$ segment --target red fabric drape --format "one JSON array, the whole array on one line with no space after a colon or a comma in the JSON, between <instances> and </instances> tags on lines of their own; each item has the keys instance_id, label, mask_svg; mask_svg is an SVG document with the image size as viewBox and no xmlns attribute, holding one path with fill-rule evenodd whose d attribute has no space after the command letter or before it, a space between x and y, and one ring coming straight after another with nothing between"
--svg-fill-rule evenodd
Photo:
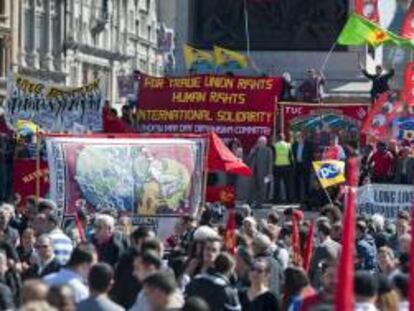
<instances>
[{"instance_id":1,"label":"red fabric drape","mask_svg":"<svg viewBox=\"0 0 414 311\"><path fill-rule=\"evenodd\" d=\"M303 260L303 267L306 272L309 270L311 260L313 252L314 244L315 224L315 223L314 219L311 219L311 222L310 227L308 232L304 251Z\"/></svg>"},{"instance_id":2,"label":"red fabric drape","mask_svg":"<svg viewBox=\"0 0 414 311\"><path fill-rule=\"evenodd\" d=\"M335 302L335 311L352 311L354 306L354 264L355 242L355 226L356 208L355 204L356 196L356 188L358 184L358 163L356 158L351 158L348 162L348 189L345 200L346 200L345 210L343 224L342 248L338 265L338 285L336 289Z\"/></svg>"},{"instance_id":3,"label":"red fabric drape","mask_svg":"<svg viewBox=\"0 0 414 311\"><path fill-rule=\"evenodd\" d=\"M375 23L379 23L380 19L378 4L378 0L355 0L355 13Z\"/></svg>"},{"instance_id":4,"label":"red fabric drape","mask_svg":"<svg viewBox=\"0 0 414 311\"><path fill-rule=\"evenodd\" d=\"M404 18L401 28L400 32L401 36L407 39L414 39L414 6L412 3L409 9L405 15Z\"/></svg>"}]
</instances>

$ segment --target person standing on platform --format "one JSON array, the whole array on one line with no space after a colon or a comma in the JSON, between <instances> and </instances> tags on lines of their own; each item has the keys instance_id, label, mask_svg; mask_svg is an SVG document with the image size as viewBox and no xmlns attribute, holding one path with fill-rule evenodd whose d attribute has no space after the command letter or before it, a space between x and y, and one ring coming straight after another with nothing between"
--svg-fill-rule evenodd
<instances>
[{"instance_id":1,"label":"person standing on platform","mask_svg":"<svg viewBox=\"0 0 414 311\"><path fill-rule=\"evenodd\" d=\"M270 182L270 177L272 174L272 150L267 145L267 139L265 136L261 136L258 140L257 144L251 151L248 160L248 162L252 170L251 189L251 202L258 208L260 209L266 198L267 186Z\"/></svg>"},{"instance_id":2,"label":"person standing on platform","mask_svg":"<svg viewBox=\"0 0 414 311\"><path fill-rule=\"evenodd\" d=\"M343 148L339 143L338 138L337 136L333 136L330 138L330 142L329 146L325 147L323 155L323 160L337 160L344 161L346 160L346 156L345 152Z\"/></svg>"},{"instance_id":3,"label":"person standing on platform","mask_svg":"<svg viewBox=\"0 0 414 311\"><path fill-rule=\"evenodd\" d=\"M298 202L302 202L307 196L309 192L310 176L311 169L312 165L313 149L312 143L306 139L305 133L296 133L296 140L292 147L295 165L295 189L297 189L296 198Z\"/></svg>"},{"instance_id":4,"label":"person standing on platform","mask_svg":"<svg viewBox=\"0 0 414 311\"><path fill-rule=\"evenodd\" d=\"M285 140L285 137L283 133L279 133L277 142L274 145L275 158L274 167L274 198L275 203L282 202L281 197L282 192L281 187L282 180L284 185L285 201L288 202L292 202L293 175L293 171L294 157L293 157L291 144Z\"/></svg>"},{"instance_id":5,"label":"person standing on platform","mask_svg":"<svg viewBox=\"0 0 414 311\"><path fill-rule=\"evenodd\" d=\"M372 105L381 93L387 92L390 88L388 84L388 81L393 77L395 72L394 69L390 69L387 73L384 73L383 67L381 65L377 65L375 68L375 74L369 74L366 69L364 69L362 64L360 64L360 68L362 72L365 77L372 81L372 85L370 93L371 97L371 99Z\"/></svg>"}]
</instances>

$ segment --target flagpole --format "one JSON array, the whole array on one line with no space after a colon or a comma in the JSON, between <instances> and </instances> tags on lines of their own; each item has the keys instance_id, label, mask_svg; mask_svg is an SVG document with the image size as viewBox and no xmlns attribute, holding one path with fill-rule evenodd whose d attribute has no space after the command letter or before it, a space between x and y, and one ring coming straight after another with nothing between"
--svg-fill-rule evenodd
<instances>
[{"instance_id":1,"label":"flagpole","mask_svg":"<svg viewBox=\"0 0 414 311\"><path fill-rule=\"evenodd\" d=\"M250 60L250 41L249 24L249 17L248 13L247 0L244 0L244 14L245 26L246 44L246 50L247 56Z\"/></svg>"},{"instance_id":2,"label":"flagpole","mask_svg":"<svg viewBox=\"0 0 414 311\"><path fill-rule=\"evenodd\" d=\"M320 70L321 70L322 73L325 69L329 59L333 52L337 44L337 43L336 39L335 41L331 47L323 62Z\"/></svg>"}]
</instances>

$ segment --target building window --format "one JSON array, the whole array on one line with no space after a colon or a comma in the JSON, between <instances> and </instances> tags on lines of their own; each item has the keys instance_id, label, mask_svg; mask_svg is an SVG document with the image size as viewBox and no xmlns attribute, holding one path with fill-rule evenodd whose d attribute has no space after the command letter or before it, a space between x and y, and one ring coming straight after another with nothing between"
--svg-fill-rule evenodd
<instances>
[{"instance_id":1,"label":"building window","mask_svg":"<svg viewBox=\"0 0 414 311\"><path fill-rule=\"evenodd\" d=\"M0 0L0 15L6 15L5 8L5 0Z\"/></svg>"},{"instance_id":2,"label":"building window","mask_svg":"<svg viewBox=\"0 0 414 311\"><path fill-rule=\"evenodd\" d=\"M5 40L6 39L2 38L0 40L0 76L2 77L6 76L6 49Z\"/></svg>"},{"instance_id":3,"label":"building window","mask_svg":"<svg viewBox=\"0 0 414 311\"><path fill-rule=\"evenodd\" d=\"M151 0L146 0L146 8L149 12L150 8Z\"/></svg>"},{"instance_id":4,"label":"building window","mask_svg":"<svg viewBox=\"0 0 414 311\"><path fill-rule=\"evenodd\" d=\"M139 38L140 34L140 24L139 20L136 20L135 23L135 33Z\"/></svg>"},{"instance_id":5,"label":"building window","mask_svg":"<svg viewBox=\"0 0 414 311\"><path fill-rule=\"evenodd\" d=\"M151 26L147 26L147 36L148 36L147 38L150 42L151 38Z\"/></svg>"}]
</instances>

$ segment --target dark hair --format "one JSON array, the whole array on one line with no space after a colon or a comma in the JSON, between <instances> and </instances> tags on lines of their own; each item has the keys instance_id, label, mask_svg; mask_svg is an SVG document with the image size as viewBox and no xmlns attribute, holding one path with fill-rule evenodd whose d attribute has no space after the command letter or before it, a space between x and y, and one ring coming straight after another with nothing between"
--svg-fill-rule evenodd
<instances>
[{"instance_id":1,"label":"dark hair","mask_svg":"<svg viewBox=\"0 0 414 311\"><path fill-rule=\"evenodd\" d=\"M217 257L214 263L214 267L216 271L217 272L223 274L227 274L232 271L235 265L235 263L234 259L229 253L225 252L221 252Z\"/></svg>"},{"instance_id":2,"label":"dark hair","mask_svg":"<svg viewBox=\"0 0 414 311\"><path fill-rule=\"evenodd\" d=\"M146 250L141 254L137 257L140 258L143 264L148 265L154 265L158 270L162 265L162 261L161 259L155 251L151 250Z\"/></svg>"},{"instance_id":3,"label":"dark hair","mask_svg":"<svg viewBox=\"0 0 414 311\"><path fill-rule=\"evenodd\" d=\"M104 293L108 291L110 287L112 281L114 277L114 272L112 268L109 264L105 263L99 263L95 265L91 268L91 269L88 276L89 288L99 293Z\"/></svg>"},{"instance_id":4,"label":"dark hair","mask_svg":"<svg viewBox=\"0 0 414 311\"><path fill-rule=\"evenodd\" d=\"M205 300L199 297L193 296L192 296L187 299L186 300L184 305L182 309L180 310L185 311L210 311L210 309L208 305L205 301Z\"/></svg>"},{"instance_id":5,"label":"dark hair","mask_svg":"<svg viewBox=\"0 0 414 311\"><path fill-rule=\"evenodd\" d=\"M169 266L173 271L176 278L177 279L179 279L184 273L186 269L187 258L184 256L176 256L178 257L171 258L168 263Z\"/></svg>"},{"instance_id":6,"label":"dark hair","mask_svg":"<svg viewBox=\"0 0 414 311\"><path fill-rule=\"evenodd\" d=\"M397 290L398 290L402 297L406 299L408 298L409 288L409 282L410 284L409 276L406 274L404 274L400 273L402 274L397 274L394 278L394 285Z\"/></svg>"},{"instance_id":7,"label":"dark hair","mask_svg":"<svg viewBox=\"0 0 414 311\"><path fill-rule=\"evenodd\" d=\"M398 214L397 218L400 219L402 219L408 221L410 220L410 214L406 211L399 211Z\"/></svg>"},{"instance_id":8,"label":"dark hair","mask_svg":"<svg viewBox=\"0 0 414 311\"><path fill-rule=\"evenodd\" d=\"M333 204L328 204L323 207L320 213L321 216L325 216L327 217L332 216L333 220L334 223L341 220L342 218L342 214L338 206L337 206Z\"/></svg>"},{"instance_id":9,"label":"dark hair","mask_svg":"<svg viewBox=\"0 0 414 311\"><path fill-rule=\"evenodd\" d=\"M131 234L131 238L135 241L142 239L144 239L150 237L151 233L151 231L148 227L142 226L134 230Z\"/></svg>"},{"instance_id":10,"label":"dark hair","mask_svg":"<svg viewBox=\"0 0 414 311\"><path fill-rule=\"evenodd\" d=\"M91 244L79 244L73 251L69 260L67 264L67 266L71 267L75 267L82 264L87 263L92 263L94 258L94 254L96 251L93 245Z\"/></svg>"},{"instance_id":11,"label":"dark hair","mask_svg":"<svg viewBox=\"0 0 414 311\"><path fill-rule=\"evenodd\" d=\"M67 300L71 300L74 306L75 304L75 296L72 287L66 284L61 284L63 285L57 285L51 286L48 292L47 297L47 302L58 310L62 310L65 306Z\"/></svg>"},{"instance_id":12,"label":"dark hair","mask_svg":"<svg viewBox=\"0 0 414 311\"><path fill-rule=\"evenodd\" d=\"M55 227L59 226L60 220L60 218L54 213L49 213L51 214L47 214L46 218L47 222Z\"/></svg>"},{"instance_id":13,"label":"dark hair","mask_svg":"<svg viewBox=\"0 0 414 311\"><path fill-rule=\"evenodd\" d=\"M148 238L143 241L140 248L141 252L144 252L148 250L151 250L156 252L162 249L162 243L158 238L154 237L155 238Z\"/></svg>"},{"instance_id":14,"label":"dark hair","mask_svg":"<svg viewBox=\"0 0 414 311\"><path fill-rule=\"evenodd\" d=\"M174 279L171 275L164 272L158 272L153 274L148 277L143 281L143 285L151 288L155 288L160 290L166 294L169 295L173 293L176 289L177 287L176 283Z\"/></svg>"},{"instance_id":15,"label":"dark hair","mask_svg":"<svg viewBox=\"0 0 414 311\"><path fill-rule=\"evenodd\" d=\"M354 278L354 282L355 294L362 297L367 297L367 298L376 296L378 292L378 286L376 277L369 272L365 271L357 271L355 274Z\"/></svg>"},{"instance_id":16,"label":"dark hair","mask_svg":"<svg viewBox=\"0 0 414 311\"><path fill-rule=\"evenodd\" d=\"M284 289L283 300L282 305L283 303L284 308L281 308L287 310L292 298L300 293L302 289L309 285L309 280L304 270L296 267L288 267L284 273L286 281L287 279L290 282L286 282Z\"/></svg>"},{"instance_id":17,"label":"dark hair","mask_svg":"<svg viewBox=\"0 0 414 311\"><path fill-rule=\"evenodd\" d=\"M279 215L275 212L270 212L267 217L268 222L272 224L277 225L279 221Z\"/></svg>"}]
</instances>

